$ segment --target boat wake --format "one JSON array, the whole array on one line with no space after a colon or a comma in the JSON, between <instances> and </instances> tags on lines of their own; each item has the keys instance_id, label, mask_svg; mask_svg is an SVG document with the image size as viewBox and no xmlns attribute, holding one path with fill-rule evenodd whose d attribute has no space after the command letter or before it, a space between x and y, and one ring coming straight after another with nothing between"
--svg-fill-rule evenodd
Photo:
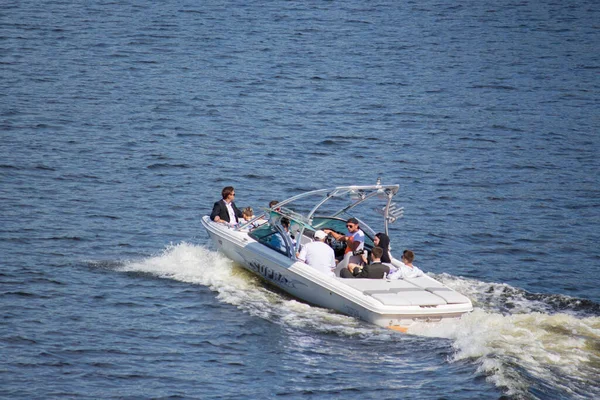
<instances>
[{"instance_id":1,"label":"boat wake","mask_svg":"<svg viewBox=\"0 0 600 400\"><path fill-rule=\"evenodd\" d=\"M476 310L456 322L445 321L435 324L416 324L409 329L409 334L449 339L454 349L451 362L468 360L476 364L479 372L486 375L488 380L505 390L508 396L541 398L548 397L588 398L600 396L600 384L597 379L600 373L600 305L593 302L561 295L547 295L533 294L505 284L493 284L441 274L431 276L472 299ZM216 292L219 300L235 306L248 313L292 329L306 329L318 332L352 336L377 337L380 341L398 334L325 309L310 306L264 286L257 278L222 255L203 246L181 243L168 246L162 254L139 261L124 263L118 270L150 273L156 276L206 286Z\"/></svg>"},{"instance_id":2,"label":"boat wake","mask_svg":"<svg viewBox=\"0 0 600 400\"><path fill-rule=\"evenodd\" d=\"M472 313L464 316L458 324L440 323L434 326L421 324L411 327L409 332L418 335L452 339L455 352L452 360L473 360L479 365L478 370L488 376L496 385L507 388L509 395L537 392L544 393L548 387L554 395L559 391L561 398L587 398L600 396L600 384L597 379L600 374L600 306L593 302L562 295L533 294L504 284L493 284L441 274L434 278L471 298L475 308Z\"/></svg>"},{"instance_id":3,"label":"boat wake","mask_svg":"<svg viewBox=\"0 0 600 400\"><path fill-rule=\"evenodd\" d=\"M126 272L141 272L164 278L206 286L216 293L219 300L235 306L252 315L295 329L301 328L326 333L332 332L348 335L358 335L372 333L372 326L347 316L342 315L326 309L311 306L290 297L286 294L271 287L265 287L258 278L220 253L203 246L181 243L174 245L170 245L159 255L142 260L124 263L116 269Z\"/></svg>"}]
</instances>

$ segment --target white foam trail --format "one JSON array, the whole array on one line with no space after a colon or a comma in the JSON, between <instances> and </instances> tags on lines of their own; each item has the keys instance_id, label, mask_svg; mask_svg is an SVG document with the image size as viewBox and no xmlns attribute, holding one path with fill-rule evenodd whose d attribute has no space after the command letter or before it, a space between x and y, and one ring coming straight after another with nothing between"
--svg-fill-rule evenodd
<instances>
[{"instance_id":1,"label":"white foam trail","mask_svg":"<svg viewBox=\"0 0 600 400\"><path fill-rule=\"evenodd\" d=\"M477 307L473 312L462 317L458 323L444 322L436 324L418 324L410 328L409 333L433 337L442 337L452 339L455 350L453 360L471 359L479 363L479 371L488 375L488 379L499 386L507 388L510 395L527 393L532 377L566 394L572 398L590 398L590 394L600 395L600 383L597 378L600 374L600 317L579 318L573 315L562 313L551 314L540 312L505 315ZM481 286L481 281L470 285L468 280L454 278L451 283L447 278L444 283L468 295ZM526 299L520 298L517 309L524 310L543 308L535 301L528 305ZM494 299L493 291L487 293ZM493 310L493 306L487 305L487 308ZM519 370L526 370L525 375Z\"/></svg>"},{"instance_id":2,"label":"white foam trail","mask_svg":"<svg viewBox=\"0 0 600 400\"><path fill-rule=\"evenodd\" d=\"M564 314L550 314L542 312L550 307L539 300L532 301L520 295L521 291L506 285L491 284L442 274L434 277L473 299L476 307L474 312L465 316L458 322L431 324L417 324L408 331L412 334L451 339L455 350L453 360L472 360L478 364L479 371L487 375L489 380L508 390L509 394L527 394L531 376L573 398L590 398L590 392L600 396L600 388L597 377L600 373L600 317L585 318ZM311 306L266 289L258 279L219 253L202 246L182 243L168 246L161 254L140 261L127 263L119 269L126 271L136 271L150 273L160 277L203 285L218 293L217 298L250 314L290 328L352 336L376 337L382 341L397 334L321 308ZM510 291L511 313L502 312L507 290Z\"/></svg>"},{"instance_id":3,"label":"white foam trail","mask_svg":"<svg viewBox=\"0 0 600 400\"><path fill-rule=\"evenodd\" d=\"M159 255L139 261L125 263L119 270L150 273L159 277L203 285L218 293L217 298L225 303L234 305L252 315L293 328L308 328L321 332L333 332L350 335L370 334L377 329L354 319L325 309L310 306L304 303L277 294L265 288L255 276L238 266L221 254L202 246L184 243L170 245Z\"/></svg>"}]
</instances>

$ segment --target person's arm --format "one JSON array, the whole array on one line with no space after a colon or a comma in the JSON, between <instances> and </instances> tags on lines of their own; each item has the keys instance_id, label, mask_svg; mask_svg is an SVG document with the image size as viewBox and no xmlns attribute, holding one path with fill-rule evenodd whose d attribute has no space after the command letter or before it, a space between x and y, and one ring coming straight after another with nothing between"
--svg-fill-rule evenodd
<instances>
[{"instance_id":1,"label":"person's arm","mask_svg":"<svg viewBox=\"0 0 600 400\"><path fill-rule=\"evenodd\" d=\"M215 222L221 222L221 218L219 216L221 209L220 205L220 201L214 203L213 209L209 218Z\"/></svg>"},{"instance_id":2,"label":"person's arm","mask_svg":"<svg viewBox=\"0 0 600 400\"><path fill-rule=\"evenodd\" d=\"M337 266L336 264L335 255L333 251L333 249L330 253L330 267L332 272L335 272Z\"/></svg>"},{"instance_id":3,"label":"person's arm","mask_svg":"<svg viewBox=\"0 0 600 400\"><path fill-rule=\"evenodd\" d=\"M346 239L346 237L345 236L334 231L330 229L324 229L323 231L326 233L331 235L335 240L340 241L345 241Z\"/></svg>"},{"instance_id":4,"label":"person's arm","mask_svg":"<svg viewBox=\"0 0 600 400\"><path fill-rule=\"evenodd\" d=\"M299 253L297 253L297 258L303 262L306 262L306 246L302 247Z\"/></svg>"},{"instance_id":5,"label":"person's arm","mask_svg":"<svg viewBox=\"0 0 600 400\"><path fill-rule=\"evenodd\" d=\"M369 265L365 265L362 269L361 271L356 274L355 275L356 278L369 278Z\"/></svg>"},{"instance_id":6,"label":"person's arm","mask_svg":"<svg viewBox=\"0 0 600 400\"><path fill-rule=\"evenodd\" d=\"M354 263L349 263L347 267L347 268L353 275L357 275L360 271L361 269L359 265Z\"/></svg>"},{"instance_id":7,"label":"person's arm","mask_svg":"<svg viewBox=\"0 0 600 400\"><path fill-rule=\"evenodd\" d=\"M361 255L363 262L364 265L368 264L368 259L367 252L366 254L363 250L363 253Z\"/></svg>"}]
</instances>

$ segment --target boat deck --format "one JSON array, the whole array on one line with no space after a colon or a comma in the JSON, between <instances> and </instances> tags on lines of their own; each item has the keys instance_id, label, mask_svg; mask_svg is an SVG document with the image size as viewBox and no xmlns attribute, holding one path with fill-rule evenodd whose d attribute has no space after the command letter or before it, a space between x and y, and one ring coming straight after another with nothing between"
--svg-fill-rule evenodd
<instances>
[{"instance_id":1,"label":"boat deck","mask_svg":"<svg viewBox=\"0 0 600 400\"><path fill-rule=\"evenodd\" d=\"M469 299L461 294L426 276L415 278L394 280L376 279L345 279L339 278L340 281L354 288L386 305L397 306L435 306L449 304L457 304L470 303Z\"/></svg>"}]
</instances>

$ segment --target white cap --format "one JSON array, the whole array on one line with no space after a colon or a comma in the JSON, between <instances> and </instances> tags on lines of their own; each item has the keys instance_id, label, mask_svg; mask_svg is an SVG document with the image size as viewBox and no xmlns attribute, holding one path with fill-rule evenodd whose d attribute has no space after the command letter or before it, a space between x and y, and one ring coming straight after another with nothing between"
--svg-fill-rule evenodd
<instances>
[{"instance_id":1,"label":"white cap","mask_svg":"<svg viewBox=\"0 0 600 400\"><path fill-rule=\"evenodd\" d=\"M325 232L321 230L317 230L314 235L314 238L320 240L324 239L328 236L327 235Z\"/></svg>"}]
</instances>

